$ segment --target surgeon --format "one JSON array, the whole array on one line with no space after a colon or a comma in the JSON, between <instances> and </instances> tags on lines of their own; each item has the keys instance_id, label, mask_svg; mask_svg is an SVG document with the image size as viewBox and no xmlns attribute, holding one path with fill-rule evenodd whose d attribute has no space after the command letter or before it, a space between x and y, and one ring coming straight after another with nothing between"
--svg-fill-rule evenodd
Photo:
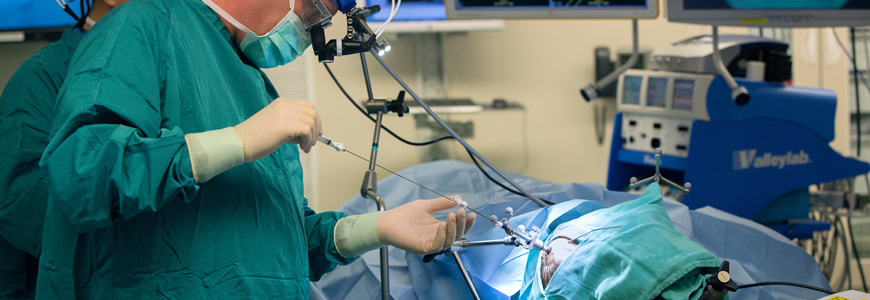
<instances>
[{"instance_id":1,"label":"surgeon","mask_svg":"<svg viewBox=\"0 0 870 300\"><path fill-rule=\"evenodd\" d=\"M42 48L22 63L13 75L0 96L0 299L29 299L32 295L33 282L28 282L28 278L36 279L36 259L41 251L42 233L47 199L46 184L37 164L47 144L48 135L54 115L57 95L66 76L70 59L87 31L108 12L128 0L95 0L90 11L82 11L78 17L68 10L79 22L74 28L65 30L59 40Z\"/></svg>"},{"instance_id":2,"label":"surgeon","mask_svg":"<svg viewBox=\"0 0 870 300\"><path fill-rule=\"evenodd\" d=\"M432 218L432 213L453 207L449 199L419 200L384 212L350 216L335 212L314 213L304 197L299 151L309 152L322 132L321 116L310 102L281 98L260 68L276 67L296 59L311 44L305 21L322 4L330 14L354 8L353 0L317 3L310 0L136 0L114 10L89 32L74 56L60 94L48 146L39 164L48 184L49 198L45 232L37 286L37 299L308 299L308 285L339 264L347 264L363 253L389 244L420 255L446 248L468 231L476 216L461 209L442 222Z\"/></svg>"}]
</instances>

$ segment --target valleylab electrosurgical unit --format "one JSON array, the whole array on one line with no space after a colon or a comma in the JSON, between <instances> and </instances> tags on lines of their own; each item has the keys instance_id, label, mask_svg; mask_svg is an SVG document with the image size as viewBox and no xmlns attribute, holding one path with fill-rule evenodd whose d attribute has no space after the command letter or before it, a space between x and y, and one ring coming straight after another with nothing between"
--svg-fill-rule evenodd
<instances>
[{"instance_id":1,"label":"valleylab electrosurgical unit","mask_svg":"<svg viewBox=\"0 0 870 300\"><path fill-rule=\"evenodd\" d=\"M653 154L656 148L662 148L661 173L677 182L691 182L693 186L690 194L683 195L682 202L693 209L710 205L724 211L765 224L789 237L805 238L817 229L827 230L827 225L807 221L809 209L809 185L867 174L870 168L867 163L841 156L828 145L834 138L834 122L837 100L834 91L790 86L780 83L790 78L790 63L783 63L783 55L788 46L778 41L748 36L721 36L723 60L730 73L752 73L750 65L756 63L756 59L767 56L768 70L756 72L759 80L737 79L738 84L748 89L751 100L742 105L731 98L731 89L710 65L714 62L709 51L705 53L699 49L712 49L709 37L701 37L680 42L653 54L650 65L658 70L630 70L620 77L617 89L617 108L611 149L607 187L611 190L625 190L630 177L652 172L655 161Z\"/></svg>"}]
</instances>

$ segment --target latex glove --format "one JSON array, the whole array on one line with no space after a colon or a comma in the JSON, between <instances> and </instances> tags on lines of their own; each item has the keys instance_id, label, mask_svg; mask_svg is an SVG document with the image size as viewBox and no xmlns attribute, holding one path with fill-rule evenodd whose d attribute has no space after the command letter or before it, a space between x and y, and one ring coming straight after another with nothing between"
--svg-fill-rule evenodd
<instances>
[{"instance_id":1,"label":"latex glove","mask_svg":"<svg viewBox=\"0 0 870 300\"><path fill-rule=\"evenodd\" d=\"M267 106L234 128L244 146L245 162L255 161L270 154L283 144L288 143L298 144L301 149L307 154L316 143L316 137L323 134L321 118L315 107L311 102L281 98L277 98Z\"/></svg>"},{"instance_id":2,"label":"latex glove","mask_svg":"<svg viewBox=\"0 0 870 300\"><path fill-rule=\"evenodd\" d=\"M464 209L460 209L455 213L450 213L445 223L434 218L432 214L439 211L455 208L451 201L442 197L435 199L414 201L381 213L376 224L377 237L380 242L419 255L435 252L451 247L455 241L462 238L473 226L476 214L472 213L467 215Z\"/></svg>"}]
</instances>

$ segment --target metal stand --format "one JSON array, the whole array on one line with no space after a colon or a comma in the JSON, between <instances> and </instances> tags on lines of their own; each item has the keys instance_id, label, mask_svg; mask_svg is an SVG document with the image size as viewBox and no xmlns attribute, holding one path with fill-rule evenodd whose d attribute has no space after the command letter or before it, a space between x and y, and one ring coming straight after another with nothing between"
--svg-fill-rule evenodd
<instances>
[{"instance_id":1,"label":"metal stand","mask_svg":"<svg viewBox=\"0 0 870 300\"><path fill-rule=\"evenodd\" d=\"M395 112L401 117L409 110L404 104L404 91L400 92L396 100L392 101L388 101L383 99L374 99L368 70L365 56L365 52L361 52L360 56L368 94L369 98L366 104L367 112L376 115L376 119L371 152L369 169L366 171L360 191L362 196L368 198L376 203L378 211L386 211L384 199L377 194L377 175L375 171L379 144L379 140L383 115L390 112ZM382 300L390 300L389 285L389 270L388 251L387 246L380 248L380 262L381 288Z\"/></svg>"},{"instance_id":2,"label":"metal stand","mask_svg":"<svg viewBox=\"0 0 870 300\"><path fill-rule=\"evenodd\" d=\"M459 256L460 252L463 252L467 247L495 245L518 246L522 245L518 241L516 237L511 236L501 240L494 240L471 242L464 240L456 241L451 248L434 253L425 255L423 261L426 263L430 262L435 256L448 253L449 252L455 261L468 287L470 292L475 300L481 300L474 286L466 269ZM452 250L457 247L461 249Z\"/></svg>"},{"instance_id":3,"label":"metal stand","mask_svg":"<svg viewBox=\"0 0 870 300\"><path fill-rule=\"evenodd\" d=\"M683 187L663 177L660 173L661 148L657 148L655 151L655 174L651 177L638 181L636 177L632 177L630 180L630 188L649 183L654 181L658 184L664 184L671 187L675 188L685 193L689 193L691 187L691 183L686 182Z\"/></svg>"}]
</instances>

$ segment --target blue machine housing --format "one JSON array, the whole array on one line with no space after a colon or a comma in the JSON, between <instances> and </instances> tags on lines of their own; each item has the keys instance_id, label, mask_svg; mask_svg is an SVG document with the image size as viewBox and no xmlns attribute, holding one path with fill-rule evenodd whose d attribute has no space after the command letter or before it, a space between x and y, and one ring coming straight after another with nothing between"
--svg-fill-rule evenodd
<instances>
[{"instance_id":1,"label":"blue machine housing","mask_svg":"<svg viewBox=\"0 0 870 300\"><path fill-rule=\"evenodd\" d=\"M828 230L827 223L806 221L809 211L809 185L827 182L868 173L870 164L842 156L829 147L829 142L833 140L836 96L832 91L788 86L775 83L737 80L750 91L751 101L743 106L738 106L729 98L730 90L722 77L716 77L711 84L706 99L710 121L694 120L687 158L663 156L661 160L662 175L674 181L692 183L691 192L683 196L683 202L691 209L709 206L765 224L791 238L808 238L814 230ZM622 113L616 113L607 184L608 190L625 190L631 177L643 178L654 173L655 154L622 149Z\"/></svg>"}]
</instances>

